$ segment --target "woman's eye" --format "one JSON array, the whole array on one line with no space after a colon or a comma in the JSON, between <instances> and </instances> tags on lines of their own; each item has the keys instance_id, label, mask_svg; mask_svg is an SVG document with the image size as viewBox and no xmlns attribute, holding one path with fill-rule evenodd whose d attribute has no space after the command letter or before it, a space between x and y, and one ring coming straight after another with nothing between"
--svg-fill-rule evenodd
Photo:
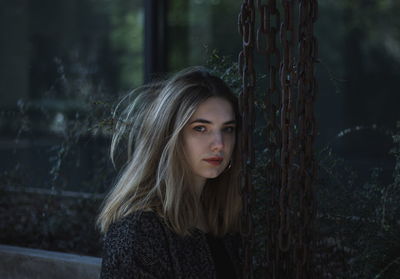
<instances>
[{"instance_id":1,"label":"woman's eye","mask_svg":"<svg viewBox=\"0 0 400 279\"><path fill-rule=\"evenodd\" d=\"M227 127L226 128L225 126L224 131L228 133L233 133L235 131L235 127L231 126Z\"/></svg>"},{"instance_id":2,"label":"woman's eye","mask_svg":"<svg viewBox=\"0 0 400 279\"><path fill-rule=\"evenodd\" d=\"M202 132L203 132L207 129L203 126L196 126L193 128L195 131Z\"/></svg>"}]
</instances>

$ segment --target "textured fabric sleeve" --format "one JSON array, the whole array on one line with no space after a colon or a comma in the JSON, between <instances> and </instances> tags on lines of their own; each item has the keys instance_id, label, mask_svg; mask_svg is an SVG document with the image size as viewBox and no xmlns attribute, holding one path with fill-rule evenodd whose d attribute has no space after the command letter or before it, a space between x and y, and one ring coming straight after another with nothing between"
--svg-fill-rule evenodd
<instances>
[{"instance_id":1,"label":"textured fabric sleeve","mask_svg":"<svg viewBox=\"0 0 400 279\"><path fill-rule=\"evenodd\" d=\"M151 212L144 212L140 213L134 213L122 219L111 225L105 237L104 241L103 258L100 279L117 279L143 278L147 279L166 278L171 277L170 270L168 247L161 222L155 214Z\"/></svg>"}]
</instances>

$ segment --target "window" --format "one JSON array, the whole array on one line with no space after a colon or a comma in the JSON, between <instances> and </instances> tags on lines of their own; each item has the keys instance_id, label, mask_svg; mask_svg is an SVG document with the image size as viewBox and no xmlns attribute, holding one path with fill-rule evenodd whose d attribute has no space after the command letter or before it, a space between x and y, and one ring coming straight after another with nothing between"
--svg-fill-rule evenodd
<instances>
[{"instance_id":1,"label":"window","mask_svg":"<svg viewBox=\"0 0 400 279\"><path fill-rule=\"evenodd\" d=\"M99 152L104 157L107 150L104 133L98 126L107 117L104 113L121 92L125 92L143 83L143 46L144 14L142 1L122 0L111 1L103 0L58 0L30 1L2 1L0 11L0 96L1 130L0 147L2 177L5 183L29 187L49 188L56 187L66 190L97 192L104 191L107 181L89 187L90 181L99 169L98 162Z\"/></svg>"}]
</instances>

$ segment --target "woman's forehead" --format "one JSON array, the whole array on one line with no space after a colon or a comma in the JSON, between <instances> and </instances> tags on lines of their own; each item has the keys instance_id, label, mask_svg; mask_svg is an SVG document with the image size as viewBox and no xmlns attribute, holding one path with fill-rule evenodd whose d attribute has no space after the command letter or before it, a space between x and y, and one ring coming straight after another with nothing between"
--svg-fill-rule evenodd
<instances>
[{"instance_id":1,"label":"woman's forehead","mask_svg":"<svg viewBox=\"0 0 400 279\"><path fill-rule=\"evenodd\" d=\"M197 119L200 119L214 123L213 122L221 123L230 122L235 120L235 116L232 105L228 100L218 97L210 97L198 106L191 118L190 117L189 123Z\"/></svg>"}]
</instances>

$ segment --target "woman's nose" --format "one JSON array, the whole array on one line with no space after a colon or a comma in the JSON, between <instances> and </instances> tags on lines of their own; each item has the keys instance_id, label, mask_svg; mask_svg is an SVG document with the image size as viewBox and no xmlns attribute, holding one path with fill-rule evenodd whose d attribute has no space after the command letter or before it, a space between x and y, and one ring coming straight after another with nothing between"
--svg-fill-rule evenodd
<instances>
[{"instance_id":1,"label":"woman's nose","mask_svg":"<svg viewBox=\"0 0 400 279\"><path fill-rule=\"evenodd\" d=\"M215 133L214 133L212 141L211 148L213 151L217 151L222 149L224 147L224 143L223 136L221 132L217 132Z\"/></svg>"}]
</instances>

